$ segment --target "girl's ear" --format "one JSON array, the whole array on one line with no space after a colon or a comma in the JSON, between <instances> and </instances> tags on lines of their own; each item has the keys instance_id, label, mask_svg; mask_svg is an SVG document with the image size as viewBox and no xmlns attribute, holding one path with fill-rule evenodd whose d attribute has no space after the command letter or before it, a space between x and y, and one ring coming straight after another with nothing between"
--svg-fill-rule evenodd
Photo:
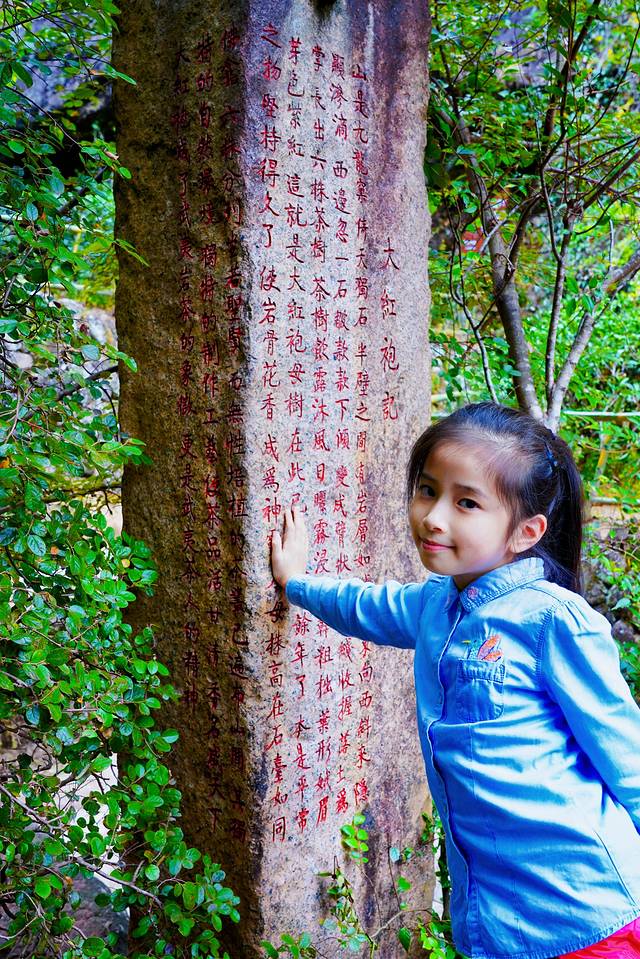
<instances>
[{"instance_id":1,"label":"girl's ear","mask_svg":"<svg viewBox=\"0 0 640 959\"><path fill-rule=\"evenodd\" d=\"M547 530L547 518L542 514L537 514L534 516L522 521L512 535L511 540L511 548L515 554L527 551L537 544Z\"/></svg>"}]
</instances>

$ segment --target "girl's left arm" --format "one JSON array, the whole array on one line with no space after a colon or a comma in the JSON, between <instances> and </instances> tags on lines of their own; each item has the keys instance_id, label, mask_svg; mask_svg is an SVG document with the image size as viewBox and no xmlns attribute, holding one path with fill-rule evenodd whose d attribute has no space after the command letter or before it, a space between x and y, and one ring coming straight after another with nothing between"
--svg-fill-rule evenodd
<instances>
[{"instance_id":1,"label":"girl's left arm","mask_svg":"<svg viewBox=\"0 0 640 959\"><path fill-rule=\"evenodd\" d=\"M546 686L561 708L578 743L588 756L611 793L627 810L640 832L640 711L621 673L617 646L612 637L610 623L584 601L577 598L553 609L543 645L541 667Z\"/></svg>"}]
</instances>

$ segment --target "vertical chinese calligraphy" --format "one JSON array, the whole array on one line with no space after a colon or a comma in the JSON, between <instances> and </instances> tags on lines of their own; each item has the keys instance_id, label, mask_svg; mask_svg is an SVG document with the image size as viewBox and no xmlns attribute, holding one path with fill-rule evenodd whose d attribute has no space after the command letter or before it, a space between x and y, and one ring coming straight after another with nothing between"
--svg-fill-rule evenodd
<instances>
[{"instance_id":1,"label":"vertical chinese calligraphy","mask_svg":"<svg viewBox=\"0 0 640 959\"><path fill-rule=\"evenodd\" d=\"M245 695L247 637L244 557L247 508L245 465L246 439L244 407L245 369L244 297L238 256L242 223L241 178L237 161L238 89L242 73L239 55L240 32L232 22L217 34L206 33L177 55L172 121L180 203L178 213L179 363L176 408L180 424L179 479L180 499L175 508L182 524L184 700L197 716L207 715L206 771L210 794L210 827L241 842L247 838L246 802L241 789L225 772L231 768L242 777L247 769L243 715Z\"/></svg>"},{"instance_id":2,"label":"vertical chinese calligraphy","mask_svg":"<svg viewBox=\"0 0 640 959\"><path fill-rule=\"evenodd\" d=\"M392 333L397 317L393 292L401 259L389 236L378 250L369 232L371 91L366 69L339 50L289 34L270 20L260 25L255 83L258 109L250 129L254 207L249 211L259 243L253 259L260 292L254 353L260 359L256 377L256 433L261 453L260 496L266 540L281 523L283 507L296 500L305 503L312 541L310 572L370 579L370 427L399 417L393 382L400 366ZM351 815L367 803L374 698L372 656L368 645L335 635L304 612L292 610L288 623L276 617L263 649L271 684L265 745L269 760L272 837L275 842ZM277 595L271 594L271 608L278 611Z\"/></svg>"}]
</instances>

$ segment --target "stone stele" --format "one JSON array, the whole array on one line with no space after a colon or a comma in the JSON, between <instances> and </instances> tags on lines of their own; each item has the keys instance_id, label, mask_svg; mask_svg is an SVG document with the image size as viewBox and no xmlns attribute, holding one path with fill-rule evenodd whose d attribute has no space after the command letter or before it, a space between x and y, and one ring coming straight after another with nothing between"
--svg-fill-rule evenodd
<instances>
[{"instance_id":1,"label":"stone stele","mask_svg":"<svg viewBox=\"0 0 640 959\"><path fill-rule=\"evenodd\" d=\"M416 844L428 798L418 743L410 654L339 636L302 610L288 607L270 574L269 543L290 501L304 503L310 535L309 572L374 580L421 576L407 527L403 474L411 445L428 420L429 400L427 248L429 220L423 170L426 119L428 15L424 0L383 0L202 2L198 0L130 0L121 7L114 65L137 82L116 84L118 154L133 176L117 186L117 232L147 263L121 250L116 310L120 347L137 360L137 374L122 370L122 429L144 441L152 465L126 472L123 491L125 529L151 545L160 571L155 595L137 602L132 623L154 625L159 651L183 697L165 721L181 734L171 764L183 798L186 839L219 860L241 901L242 924L229 935L233 955L259 955L259 939L308 930L318 944L329 935L317 923L328 915L327 880L317 875L344 861L339 827L363 811L372 841L365 870L346 863L362 918L372 933L397 909L388 863L389 845ZM432 868L425 855L414 884L419 906L430 907ZM382 937L381 956L405 955L391 928Z\"/></svg>"}]
</instances>

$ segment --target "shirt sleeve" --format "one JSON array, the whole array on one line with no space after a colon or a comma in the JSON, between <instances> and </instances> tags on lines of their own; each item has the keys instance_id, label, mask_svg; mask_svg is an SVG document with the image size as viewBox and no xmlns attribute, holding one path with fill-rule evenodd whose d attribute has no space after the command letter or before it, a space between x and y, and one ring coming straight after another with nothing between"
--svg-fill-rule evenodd
<instances>
[{"instance_id":1,"label":"shirt sleeve","mask_svg":"<svg viewBox=\"0 0 640 959\"><path fill-rule=\"evenodd\" d=\"M543 677L549 691L562 710L577 742L588 756L610 792L626 809L640 832L640 711L620 670L618 649L606 619L586 604L571 601L553 610L544 648L542 662Z\"/></svg>"},{"instance_id":2,"label":"shirt sleeve","mask_svg":"<svg viewBox=\"0 0 640 959\"><path fill-rule=\"evenodd\" d=\"M286 588L286 596L291 602L304 608L342 634L379 644L405 648L415 648L420 617L428 597L440 585L433 580L405 585L392 581L377 586L357 579L343 579L306 575L289 579Z\"/></svg>"}]
</instances>

